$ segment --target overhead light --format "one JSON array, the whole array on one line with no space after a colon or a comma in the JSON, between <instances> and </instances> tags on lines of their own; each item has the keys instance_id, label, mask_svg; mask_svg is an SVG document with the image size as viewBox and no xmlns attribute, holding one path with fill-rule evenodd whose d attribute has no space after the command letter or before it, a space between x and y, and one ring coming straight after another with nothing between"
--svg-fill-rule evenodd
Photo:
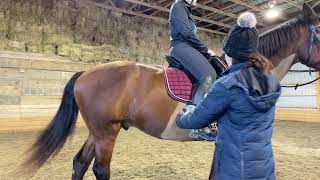
<instances>
[{"instance_id":1,"label":"overhead light","mask_svg":"<svg viewBox=\"0 0 320 180\"><path fill-rule=\"evenodd\" d=\"M269 4L270 9L271 8L275 7L275 4L271 3L273 4Z\"/></svg>"},{"instance_id":2,"label":"overhead light","mask_svg":"<svg viewBox=\"0 0 320 180\"><path fill-rule=\"evenodd\" d=\"M271 8L267 10L265 14L266 18L270 20L276 19L276 18L280 16L280 10L279 10L276 8Z\"/></svg>"},{"instance_id":3,"label":"overhead light","mask_svg":"<svg viewBox=\"0 0 320 180\"><path fill-rule=\"evenodd\" d=\"M277 0L269 0L268 4L270 8L274 8L277 2L275 1Z\"/></svg>"}]
</instances>

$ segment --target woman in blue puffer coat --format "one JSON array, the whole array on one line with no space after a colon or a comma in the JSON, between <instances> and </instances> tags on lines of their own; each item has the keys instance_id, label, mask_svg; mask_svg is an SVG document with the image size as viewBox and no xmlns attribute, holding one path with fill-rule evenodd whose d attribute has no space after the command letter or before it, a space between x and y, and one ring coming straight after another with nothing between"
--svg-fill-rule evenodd
<instances>
[{"instance_id":1,"label":"woman in blue puffer coat","mask_svg":"<svg viewBox=\"0 0 320 180\"><path fill-rule=\"evenodd\" d=\"M271 63L258 53L257 49L258 37L258 33L255 27L256 19L252 13L244 13L239 17L237 26L230 31L224 42L224 50L227 55L232 58L233 64L228 70L224 72L224 76L215 82L200 105L194 108L190 108L185 113L181 113L177 120L177 125L181 128L195 129L205 127L212 123L214 120L218 120L218 131L215 144L214 161L213 166L214 172L210 179L221 180L243 180L247 179L254 180L275 180L274 160L271 140L273 128L275 109L275 105L280 95L281 89L279 81L269 74L272 67Z\"/></svg>"}]
</instances>

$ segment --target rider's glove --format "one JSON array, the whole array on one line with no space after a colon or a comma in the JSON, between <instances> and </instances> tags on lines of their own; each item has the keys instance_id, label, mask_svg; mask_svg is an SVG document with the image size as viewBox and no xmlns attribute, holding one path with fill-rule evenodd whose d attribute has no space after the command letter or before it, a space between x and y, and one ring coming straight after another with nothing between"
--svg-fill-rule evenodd
<instances>
[{"instance_id":1,"label":"rider's glove","mask_svg":"<svg viewBox=\"0 0 320 180\"><path fill-rule=\"evenodd\" d=\"M176 122L179 128L179 122L181 118L184 114L188 113L194 110L196 107L195 105L188 105L182 109L182 111L177 114L176 118Z\"/></svg>"}]
</instances>

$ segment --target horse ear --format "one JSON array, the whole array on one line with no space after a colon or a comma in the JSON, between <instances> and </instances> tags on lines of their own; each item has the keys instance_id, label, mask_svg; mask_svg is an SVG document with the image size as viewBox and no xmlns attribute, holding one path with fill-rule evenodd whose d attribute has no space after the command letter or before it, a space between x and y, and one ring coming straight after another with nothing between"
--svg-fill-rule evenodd
<instances>
[{"instance_id":1,"label":"horse ear","mask_svg":"<svg viewBox=\"0 0 320 180\"><path fill-rule=\"evenodd\" d=\"M318 17L314 10L306 3L304 3L302 11L303 11L303 15L304 19L308 21L312 21L316 19Z\"/></svg>"}]
</instances>

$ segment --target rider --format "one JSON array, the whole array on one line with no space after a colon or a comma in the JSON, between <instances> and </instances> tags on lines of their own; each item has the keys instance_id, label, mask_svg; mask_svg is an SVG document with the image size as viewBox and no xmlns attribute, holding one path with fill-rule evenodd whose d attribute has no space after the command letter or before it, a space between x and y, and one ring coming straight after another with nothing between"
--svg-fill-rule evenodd
<instances>
[{"instance_id":1,"label":"rider","mask_svg":"<svg viewBox=\"0 0 320 180\"><path fill-rule=\"evenodd\" d=\"M192 18L191 11L191 7L196 4L196 0L176 0L176 2L171 6L169 18L170 37L171 47L170 52L170 56L179 61L182 65L188 72L192 74L199 84L199 85L194 95L194 99L193 102L198 105L202 99L207 92L210 86L217 76L215 71L208 61L204 55L214 56L215 54L212 50L208 49L199 39L197 35L197 28L195 22Z\"/></svg>"},{"instance_id":2,"label":"rider","mask_svg":"<svg viewBox=\"0 0 320 180\"><path fill-rule=\"evenodd\" d=\"M274 180L275 176L273 151L271 142L276 102L280 96L281 88L279 81L274 78L270 73L272 65L267 59L258 53L258 33L255 27L256 23L256 19L253 14L248 12L241 15L238 20L237 26L230 31L225 40L223 49L228 56L232 58L233 65L223 73L223 77L215 81L207 95L203 100L200 105L194 108L188 108L185 113L180 113L177 118L177 125L181 128L202 128L207 126L218 119L218 131L215 143L215 155L213 165L214 173L211 172L211 178L218 180L233 179L231 180L244 179L263 179Z\"/></svg>"}]
</instances>

